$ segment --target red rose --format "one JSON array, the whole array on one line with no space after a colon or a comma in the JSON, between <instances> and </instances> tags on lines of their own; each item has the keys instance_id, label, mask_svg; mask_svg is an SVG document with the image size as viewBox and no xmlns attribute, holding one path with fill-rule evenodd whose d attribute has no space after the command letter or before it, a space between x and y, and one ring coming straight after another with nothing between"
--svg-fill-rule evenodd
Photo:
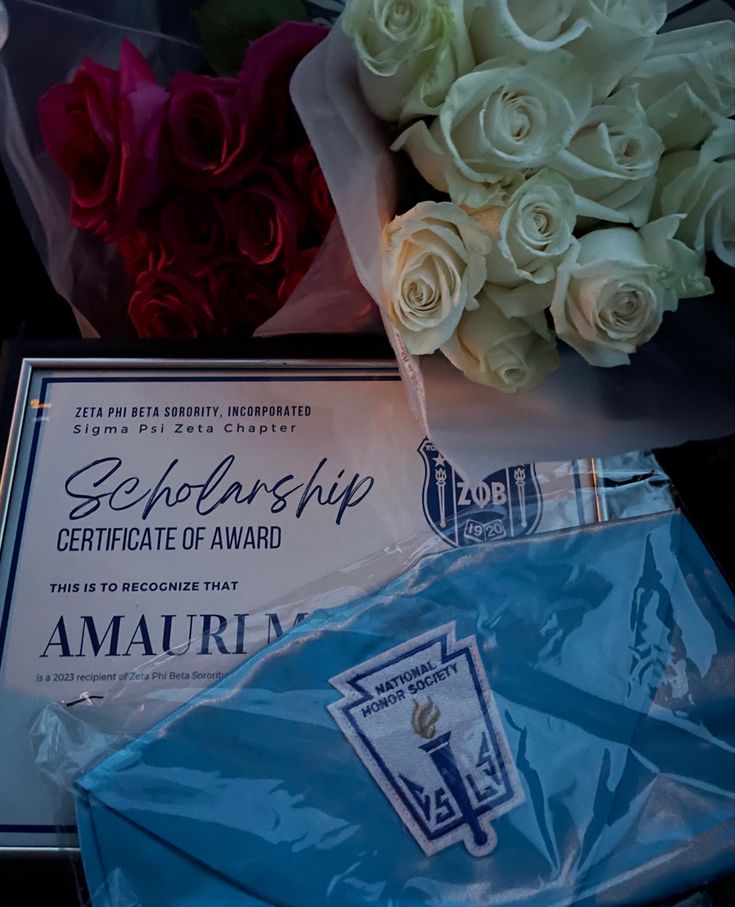
<instances>
[{"instance_id":1,"label":"red rose","mask_svg":"<svg viewBox=\"0 0 735 907\"><path fill-rule=\"evenodd\" d=\"M291 168L294 187L299 196L303 200L310 214L309 225L319 241L323 240L335 215L335 209L323 174L313 148L308 144L296 149L291 158Z\"/></svg>"},{"instance_id":2,"label":"red rose","mask_svg":"<svg viewBox=\"0 0 735 907\"><path fill-rule=\"evenodd\" d=\"M170 261L170 257L165 251L160 238L160 231L157 221L151 218L146 218L130 232L121 237L116 244L116 248L123 258L125 273L129 276L135 277L143 271L160 269L165 267Z\"/></svg>"},{"instance_id":3,"label":"red rose","mask_svg":"<svg viewBox=\"0 0 735 907\"><path fill-rule=\"evenodd\" d=\"M227 334L228 320L220 310L210 301L208 284L199 282L173 269L161 270L150 270L139 275L134 292L129 303L128 314L140 337L148 339L157 338L194 339L204 337L221 337Z\"/></svg>"},{"instance_id":4,"label":"red rose","mask_svg":"<svg viewBox=\"0 0 735 907\"><path fill-rule=\"evenodd\" d=\"M221 310L226 312L231 322L233 333L249 337L254 330L276 313L280 306L276 292L277 274L266 269L231 265L225 265L210 274L210 288L211 296Z\"/></svg>"},{"instance_id":5,"label":"red rose","mask_svg":"<svg viewBox=\"0 0 735 907\"><path fill-rule=\"evenodd\" d=\"M245 54L239 77L248 89L252 114L260 135L265 136L269 143L280 148L302 143L306 136L290 97L289 87L292 75L300 61L327 36L328 29L308 23L286 22L252 43Z\"/></svg>"},{"instance_id":6,"label":"red rose","mask_svg":"<svg viewBox=\"0 0 735 907\"><path fill-rule=\"evenodd\" d=\"M313 248L305 249L298 252L296 259L291 268L282 279L278 289L278 296L279 304L282 306L286 303L310 268L319 250L319 246Z\"/></svg>"},{"instance_id":7,"label":"red rose","mask_svg":"<svg viewBox=\"0 0 735 907\"><path fill-rule=\"evenodd\" d=\"M253 175L251 181L230 198L225 207L225 214L232 241L237 251L256 265L272 265L278 263L288 269L296 254L298 239L304 216L304 212L296 198L277 171L269 168L263 168Z\"/></svg>"},{"instance_id":8,"label":"red rose","mask_svg":"<svg viewBox=\"0 0 735 907\"><path fill-rule=\"evenodd\" d=\"M188 72L180 72L171 80L168 118L172 136L173 153L180 166L191 176L208 185L230 185L240 180L248 164L246 144L249 130L248 97L242 82L236 79L200 75Z\"/></svg>"},{"instance_id":9,"label":"red rose","mask_svg":"<svg viewBox=\"0 0 735 907\"><path fill-rule=\"evenodd\" d=\"M210 193L186 192L172 198L164 204L160 214L160 234L162 243L168 250L178 267L196 276L202 276L221 262L226 249L226 233L221 203L217 197Z\"/></svg>"},{"instance_id":10,"label":"red rose","mask_svg":"<svg viewBox=\"0 0 735 907\"><path fill-rule=\"evenodd\" d=\"M119 73L86 59L71 83L54 86L38 103L41 130L49 154L72 182L71 221L74 226L95 231L110 243L133 228L140 212L155 196L160 186L160 147L167 92L155 84L153 74L138 50L126 40L122 42Z\"/></svg>"}]
</instances>

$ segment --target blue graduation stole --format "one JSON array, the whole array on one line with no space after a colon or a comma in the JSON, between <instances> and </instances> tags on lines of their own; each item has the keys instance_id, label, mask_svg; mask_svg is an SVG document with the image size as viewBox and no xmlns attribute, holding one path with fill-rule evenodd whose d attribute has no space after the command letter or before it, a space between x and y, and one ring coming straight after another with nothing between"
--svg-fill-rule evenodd
<instances>
[{"instance_id":1,"label":"blue graduation stole","mask_svg":"<svg viewBox=\"0 0 735 907\"><path fill-rule=\"evenodd\" d=\"M509 904L540 907L581 902L605 890L613 903L636 903L675 892L732 869L735 790L735 730L729 698L735 655L735 598L698 537L680 514L665 514L514 542L451 551L426 560L376 593L339 608L317 612L288 634L83 776L76 786L78 824L83 860L95 907L220 907L366 905L466 907Z\"/></svg>"}]
</instances>

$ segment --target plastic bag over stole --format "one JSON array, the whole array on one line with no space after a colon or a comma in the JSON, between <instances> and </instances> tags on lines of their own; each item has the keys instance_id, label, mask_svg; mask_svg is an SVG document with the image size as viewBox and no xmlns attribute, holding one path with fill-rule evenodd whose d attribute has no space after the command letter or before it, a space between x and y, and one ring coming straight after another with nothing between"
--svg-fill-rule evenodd
<instances>
[{"instance_id":1,"label":"plastic bag over stole","mask_svg":"<svg viewBox=\"0 0 735 907\"><path fill-rule=\"evenodd\" d=\"M95 907L182 907L198 905L430 905L446 907L595 903L634 904L673 893L732 869L735 822L735 734L731 709L735 647L735 599L697 536L678 512L433 555L381 590L340 608L316 613L272 646L82 776L75 787L82 853Z\"/></svg>"},{"instance_id":2,"label":"plastic bag over stole","mask_svg":"<svg viewBox=\"0 0 735 907\"><path fill-rule=\"evenodd\" d=\"M124 614L104 612L104 598L91 604L93 614L83 619L81 634L70 612L58 619L51 642L68 641L68 652L84 651L86 631L99 643L98 653L105 659L104 667L93 662L72 682L54 690L49 704L30 699L15 717L14 747L5 740L3 755L25 770L7 796L26 797L25 787L45 796L45 808L34 815L48 818L58 828L62 845L74 845L74 806L71 788L78 775L99 759L145 731L318 609L345 604L371 593L415 565L422 557L455 547L462 548L674 509L671 484L652 455L640 452L618 457L571 463L520 465L491 476L471 489L428 441L405 443L392 432L390 446L384 440L381 451L392 478L374 473L383 490L374 500L374 518L351 526L350 535L330 536L326 525L316 527L322 545L340 542L331 561L314 551L311 581L303 568L293 574L301 583L264 584L266 572L258 572L259 586L249 580L228 609L211 592L180 606L185 614L173 615L171 603L180 597L170 591L149 595ZM54 670L67 670L60 645L53 645ZM410 466L413 460L424 463L420 472ZM30 742L25 731L31 722L33 730Z\"/></svg>"}]
</instances>

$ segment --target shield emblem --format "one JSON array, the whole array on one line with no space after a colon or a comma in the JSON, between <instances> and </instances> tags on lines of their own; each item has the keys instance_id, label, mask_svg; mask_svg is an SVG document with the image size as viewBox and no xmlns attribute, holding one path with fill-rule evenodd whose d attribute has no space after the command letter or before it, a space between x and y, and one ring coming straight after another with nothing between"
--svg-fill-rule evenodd
<instances>
[{"instance_id":1,"label":"shield emblem","mask_svg":"<svg viewBox=\"0 0 735 907\"><path fill-rule=\"evenodd\" d=\"M397 646L337 676L330 681L344 697L328 707L331 714L399 816L428 856L460 841L474 857L485 856L498 843L490 822L523 801L522 790L474 637L456 641L454 622Z\"/></svg>"},{"instance_id":2,"label":"shield emblem","mask_svg":"<svg viewBox=\"0 0 735 907\"><path fill-rule=\"evenodd\" d=\"M424 463L423 507L427 521L438 535L453 547L457 547L531 534L537 529L542 515L543 501L534 465L526 464L502 469L488 476L474 488L463 479L430 440L424 439L418 449Z\"/></svg>"}]
</instances>

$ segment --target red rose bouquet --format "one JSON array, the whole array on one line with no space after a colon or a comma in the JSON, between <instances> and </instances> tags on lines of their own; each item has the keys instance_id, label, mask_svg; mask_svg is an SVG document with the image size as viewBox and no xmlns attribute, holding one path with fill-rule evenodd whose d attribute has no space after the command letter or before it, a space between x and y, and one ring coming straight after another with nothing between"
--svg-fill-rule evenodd
<instances>
[{"instance_id":1,"label":"red rose bouquet","mask_svg":"<svg viewBox=\"0 0 735 907\"><path fill-rule=\"evenodd\" d=\"M251 44L235 78L179 71L165 88L160 87L141 53L128 41L123 42L118 71L86 59L69 83L55 85L39 102L41 132L50 155L72 183L70 218L73 226L93 232L117 248L132 284L128 314L139 336L189 338L249 335L283 305L308 270L335 214L324 178L289 96L289 81L299 61L327 35L324 27L288 22Z\"/></svg>"}]
</instances>

